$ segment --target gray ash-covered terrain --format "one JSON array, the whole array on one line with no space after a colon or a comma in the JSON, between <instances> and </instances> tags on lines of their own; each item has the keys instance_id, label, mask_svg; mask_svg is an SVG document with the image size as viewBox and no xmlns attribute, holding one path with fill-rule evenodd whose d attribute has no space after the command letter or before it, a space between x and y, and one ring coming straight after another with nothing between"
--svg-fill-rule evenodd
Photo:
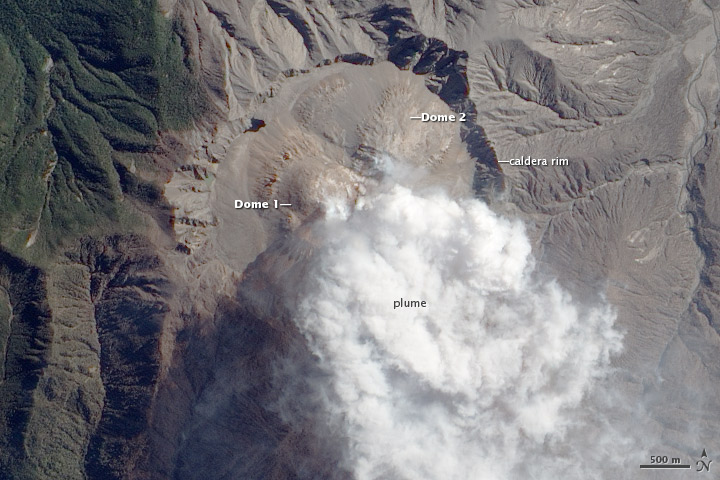
<instances>
[{"instance_id":1,"label":"gray ash-covered terrain","mask_svg":"<svg viewBox=\"0 0 720 480\"><path fill-rule=\"evenodd\" d=\"M49 3L3 0L0 18L0 419L0 479L526 479L646 479L696 476L717 477L720 428L720 52L720 3L712 1L611 0L379 1L201 0ZM422 122L422 112L456 119L448 122ZM660 464L691 468L654 470L658 455Z\"/></svg>"}]
</instances>

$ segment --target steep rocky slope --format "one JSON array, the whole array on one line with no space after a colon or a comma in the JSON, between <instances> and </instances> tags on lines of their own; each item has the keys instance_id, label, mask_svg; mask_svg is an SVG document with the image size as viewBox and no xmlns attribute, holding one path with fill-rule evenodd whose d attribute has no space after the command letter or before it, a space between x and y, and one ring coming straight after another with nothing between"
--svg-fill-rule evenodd
<instances>
[{"instance_id":1,"label":"steep rocky slope","mask_svg":"<svg viewBox=\"0 0 720 480\"><path fill-rule=\"evenodd\" d=\"M191 14L200 35L226 44L222 62L199 55L206 70L224 64L222 107L239 119L263 119L261 133L276 126L262 112L288 89L358 52L364 63L386 60L423 78L428 89L455 111L467 113L471 121L461 131L467 150L477 163L475 190L500 210L527 219L541 263L579 297L593 297L602 292L618 310L619 323L626 333L624 353L615 361L619 369L614 384L640 406L637 428L652 432L652 440L636 454L638 464L647 448L694 456L699 445L715 445L709 424L714 407L709 355L717 350L717 338L698 318L696 305L708 305L711 276L697 273L715 249L696 221L703 197L698 193L709 180L697 156L706 142L717 97L713 8L701 2L679 5L652 3L501 2L494 4L435 4L433 9L413 2L395 5L345 2L217 4L174 5L175 10ZM245 11L262 12L261 18L280 18L299 35L283 37L284 57L293 61L282 65L276 56L265 62L248 61L270 48L262 42L263 23L248 25L242 19ZM255 135L242 126L220 131L206 147L222 176L223 159L234 161L232 139ZM177 203L189 218L194 211L211 212L219 226L227 214L209 207L227 197L220 188L204 190L198 180L188 179L183 191L206 191L207 201ZM497 163L522 156L567 158L567 167L526 167ZM202 225L178 233L212 239L215 228ZM193 258L206 258L203 242L188 243ZM256 80L255 96L247 94L247 77ZM715 313L705 310L706 323Z\"/></svg>"},{"instance_id":2,"label":"steep rocky slope","mask_svg":"<svg viewBox=\"0 0 720 480\"><path fill-rule=\"evenodd\" d=\"M610 385L629 407L616 415L647 435L627 457L632 466L646 461L650 452L695 459L703 448L718 453L718 338L716 185L718 96L717 7L713 2L611 1L415 1L162 0L158 6L147 1L120 22L116 8L51 6L65 22L3 22L0 52L7 91L24 88L22 96L0 96L2 108L16 112L14 123L0 122L0 149L5 176L0 198L13 207L0 223L0 352L4 352L0 388L0 464L11 478L353 478L341 464L341 448L316 433L320 407L285 418L293 403L283 382L322 374L292 320L282 285L303 282L303 263L315 246L306 226L321 216L327 195L356 199L377 176L373 162L381 155L407 158L431 172L428 178L458 195L472 191L499 212L525 221L540 268L585 302L608 299L626 336ZM285 200L294 206L281 212L236 211L233 200ZM425 124L408 118L421 112L466 114L463 124ZM506 162L522 156L568 159L565 166L518 166ZM11 2L12 19L30 19L24 5ZM25 45L26 27L38 40ZM310 391L302 404L318 405ZM18 195L32 188L39 196Z\"/></svg>"},{"instance_id":3,"label":"steep rocky slope","mask_svg":"<svg viewBox=\"0 0 720 480\"><path fill-rule=\"evenodd\" d=\"M158 333L164 322L152 316L171 298L149 235L160 239L169 228L171 211L162 197L162 184L175 155L183 149L166 130L188 128L206 104L189 62L185 65L179 26L162 17L154 2L116 2L109 6L96 2L51 2L39 9L27 2L4 1L0 29L2 123L0 138L0 200L4 212L0 224L2 299L0 341L3 362L0 380L1 442L0 475L4 478L122 478L128 460L142 447L137 437L148 414L158 367Z\"/></svg>"}]
</instances>

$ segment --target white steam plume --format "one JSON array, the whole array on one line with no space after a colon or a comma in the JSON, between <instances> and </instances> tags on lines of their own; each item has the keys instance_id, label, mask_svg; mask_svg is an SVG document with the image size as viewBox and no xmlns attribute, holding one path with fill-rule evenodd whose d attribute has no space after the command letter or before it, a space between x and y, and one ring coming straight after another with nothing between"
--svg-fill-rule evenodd
<instances>
[{"instance_id":1,"label":"white steam plume","mask_svg":"<svg viewBox=\"0 0 720 480\"><path fill-rule=\"evenodd\" d=\"M354 207L334 206L316 227L321 244L313 257L295 320L328 374L319 386L331 431L342 432L348 469L359 479L446 479L597 478L587 469L581 477L573 477L573 446L568 436L581 425L586 396L596 381L609 373L609 357L620 350L622 336L613 328L614 316L608 308L580 307L556 282L540 282L535 279L531 248L521 223L502 218L478 200L453 200L441 192L418 194L406 187L395 185L360 199ZM392 308L398 298L428 302L425 308Z\"/></svg>"}]
</instances>

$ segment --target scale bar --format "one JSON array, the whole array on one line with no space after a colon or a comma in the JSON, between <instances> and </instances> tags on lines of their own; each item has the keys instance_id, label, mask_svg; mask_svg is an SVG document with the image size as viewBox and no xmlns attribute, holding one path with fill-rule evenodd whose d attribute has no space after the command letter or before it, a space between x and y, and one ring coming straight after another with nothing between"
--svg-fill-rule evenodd
<instances>
[{"instance_id":1,"label":"scale bar","mask_svg":"<svg viewBox=\"0 0 720 480\"><path fill-rule=\"evenodd\" d=\"M689 469L692 467L691 466L687 464L679 465L670 464L666 464L664 465L640 465L640 469Z\"/></svg>"}]
</instances>

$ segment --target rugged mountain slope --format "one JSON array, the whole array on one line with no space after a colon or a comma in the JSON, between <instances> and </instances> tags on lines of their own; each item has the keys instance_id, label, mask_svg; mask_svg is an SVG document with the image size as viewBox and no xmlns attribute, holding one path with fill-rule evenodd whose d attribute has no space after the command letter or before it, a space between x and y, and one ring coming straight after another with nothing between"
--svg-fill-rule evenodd
<instances>
[{"instance_id":1,"label":"rugged mountain slope","mask_svg":"<svg viewBox=\"0 0 720 480\"><path fill-rule=\"evenodd\" d=\"M607 296L626 335L612 386L624 394L635 426L649 435L629 461L639 464L648 452L689 457L720 450L718 430L717 226L716 184L718 88L716 7L712 2L532 1L407 1L165 0L108 4L51 2L44 10L7 0L0 24L0 108L13 114L0 118L0 200L6 212L0 219L0 352L5 352L0 387L0 466L14 478L352 478L340 465L340 445L328 445L315 429L321 411L294 412L306 422L289 422L281 413L291 405L281 380L321 375L292 321L280 282L302 282L302 264L314 246L304 227L320 215L327 194L362 195L363 182L377 180L373 162L378 155L405 156L430 169L433 182L473 191L496 210L526 221L541 268L581 300ZM284 199L295 206L282 213L236 212L235 201ZM426 125L408 118L423 111L467 114L462 125ZM515 166L504 162L522 156L569 159L566 166ZM289 358L298 370L277 374Z\"/></svg>"},{"instance_id":2,"label":"rugged mountain slope","mask_svg":"<svg viewBox=\"0 0 720 480\"><path fill-rule=\"evenodd\" d=\"M181 45L179 26L162 17L154 3L51 2L40 9L27 2L4 1L0 26L2 129L0 136L0 200L4 212L0 220L2 304L0 402L2 411L0 476L4 478L102 478L121 477L127 461L142 445L137 438L148 412L157 373L158 339L163 309L170 294L149 237L128 235L133 229L149 236L155 217L165 229L171 213L161 196L162 180L174 154L183 148L172 144L172 135L158 136L161 130L190 127L191 120L201 111L204 99ZM123 232L120 236L106 236L113 231Z\"/></svg>"},{"instance_id":3,"label":"rugged mountain slope","mask_svg":"<svg viewBox=\"0 0 720 480\"><path fill-rule=\"evenodd\" d=\"M698 186L687 178L699 178L696 155L704 143L717 96L716 83L714 13L704 2L679 5L652 3L501 2L492 4L435 3L432 9L417 3L380 4L345 2L288 2L228 4L217 2L211 6L178 4L173 8L190 15L199 28L198 39L226 43L222 61L198 54L206 72L224 63L223 95L218 102L234 117L263 119L263 129L273 128L273 121L259 113L299 82L309 82L314 71L356 52L380 61L385 59L424 78L428 88L456 111L468 113L474 122L462 130L468 151L478 162L477 192L501 210L528 220L541 262L580 297L604 292L618 311L620 325L626 332L624 354L615 362L620 369L615 384L642 407L637 427L653 432L652 448L684 455L697 455L697 444L715 445L710 427L699 428L697 419L712 412L712 367L700 367L717 347L717 337L699 326L692 298L708 298L709 276L698 276L698 267L715 247L696 240L708 238L694 222ZM228 195L200 180L178 175L167 192L180 188L185 196L170 196L189 219L201 211L196 227L177 229L195 259L213 265L211 250L203 248L226 217L209 205L220 205ZM284 37L285 58L294 60L282 66L277 56L266 62L251 62L256 52L265 51L262 23L246 25L243 12L262 12L262 19L278 17L299 34ZM208 159L197 162L224 177L223 163L235 159L232 138L257 135L241 128L222 130L207 144ZM567 167L520 167L494 163L522 156L568 158ZM255 80L255 97L248 94L247 77ZM698 365L688 375L682 365ZM692 348L679 347L678 342L692 342ZM689 406L677 407L680 398Z\"/></svg>"},{"instance_id":4,"label":"rugged mountain slope","mask_svg":"<svg viewBox=\"0 0 720 480\"><path fill-rule=\"evenodd\" d=\"M132 236L117 236L87 240L45 274L5 254L3 280L9 314L4 320L11 327L3 338L4 361L3 402L3 470L9 478L82 478L86 475L96 478L124 478L128 462L140 455L144 447L144 436L159 370L159 336L172 294L159 259L151 250L146 239Z\"/></svg>"},{"instance_id":5,"label":"rugged mountain slope","mask_svg":"<svg viewBox=\"0 0 720 480\"><path fill-rule=\"evenodd\" d=\"M26 2L7 1L0 27L4 86L2 96L6 113L0 150L3 179L2 201L6 208L2 226L2 243L33 257L62 245L63 240L83 233L98 223L111 228L124 220L118 204L122 198L122 188L114 164L124 164L126 168L142 168L142 157L136 153L154 151L158 142L157 131L189 124L192 116L201 110L202 100L193 78L190 63L184 64L180 38L169 21L161 16L153 3L122 2L105 5L94 2L51 2L40 11ZM23 250L37 242L38 246L31 250Z\"/></svg>"}]
</instances>

